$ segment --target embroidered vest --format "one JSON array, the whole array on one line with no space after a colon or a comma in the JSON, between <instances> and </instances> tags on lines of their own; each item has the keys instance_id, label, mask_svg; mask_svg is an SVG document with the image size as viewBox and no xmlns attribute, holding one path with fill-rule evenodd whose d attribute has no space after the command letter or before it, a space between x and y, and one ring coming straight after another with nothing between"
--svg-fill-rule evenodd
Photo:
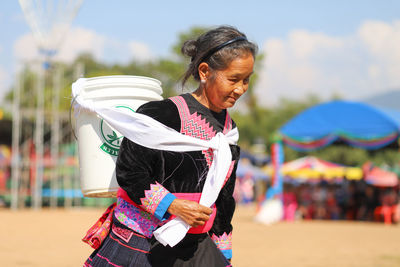
<instances>
[{"instance_id":1,"label":"embroidered vest","mask_svg":"<svg viewBox=\"0 0 400 267\"><path fill-rule=\"evenodd\" d=\"M117 206L115 209L114 214L119 221L131 229L149 238L152 236L157 227L164 224L175 217L171 216L168 220L161 221L150 213L145 211L138 205L132 201L124 190L120 188L117 195ZM177 96L169 98L177 107L181 121L181 127L180 132L183 134L204 140L209 140L216 135L216 131L197 112L190 114L189 109L186 102L182 96ZM196 234L208 232L212 227L216 214L216 208L214 204L212 215L211 213L210 218L204 225L189 229L188 233ZM202 193L172 193L178 198L199 202ZM227 111L223 132L224 134L228 132L232 129L232 121ZM207 162L208 167L210 167L213 159L212 149L202 151ZM224 183L224 185L231 175L234 164L233 160Z\"/></svg>"}]
</instances>

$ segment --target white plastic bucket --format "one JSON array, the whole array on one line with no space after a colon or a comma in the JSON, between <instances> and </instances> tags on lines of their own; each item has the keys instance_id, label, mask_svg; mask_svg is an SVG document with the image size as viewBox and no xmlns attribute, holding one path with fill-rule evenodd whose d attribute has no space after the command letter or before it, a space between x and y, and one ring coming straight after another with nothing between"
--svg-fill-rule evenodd
<instances>
[{"instance_id":1,"label":"white plastic bucket","mask_svg":"<svg viewBox=\"0 0 400 267\"><path fill-rule=\"evenodd\" d=\"M123 136L110 126L96 114L85 110L81 110L76 117L76 129L78 141L80 173L81 190L84 196L89 197L114 197L119 187L115 175L115 164ZM153 100L161 100L162 89L160 81L152 78L137 76L103 76L99 77L85 79L80 96L86 99L91 100L105 106L130 109L134 113L138 107L147 102Z\"/></svg>"}]
</instances>

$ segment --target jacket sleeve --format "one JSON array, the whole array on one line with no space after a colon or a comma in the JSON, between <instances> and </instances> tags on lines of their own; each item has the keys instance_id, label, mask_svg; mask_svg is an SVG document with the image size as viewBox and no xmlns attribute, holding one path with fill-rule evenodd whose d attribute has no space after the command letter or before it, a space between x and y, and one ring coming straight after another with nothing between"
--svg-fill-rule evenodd
<instances>
[{"instance_id":1,"label":"jacket sleeve","mask_svg":"<svg viewBox=\"0 0 400 267\"><path fill-rule=\"evenodd\" d=\"M163 185L158 182L158 177L162 174L164 163L164 158L161 151L144 147L126 138L124 138L121 144L119 153L116 164L116 175L117 181L120 187L125 190L130 199L136 204L146 211L152 214L157 218L162 220L168 217L167 209L176 197L167 190ZM175 107L170 105L169 101L156 102L146 104L137 110L137 112L147 115L170 127L177 128L173 126L180 124L173 123L176 117L173 113ZM169 120L170 125L167 124Z\"/></svg>"},{"instance_id":2,"label":"jacket sleeve","mask_svg":"<svg viewBox=\"0 0 400 267\"><path fill-rule=\"evenodd\" d=\"M233 159L230 170L228 173L227 180L221 190L217 200L216 205L217 211L213 226L209 232L211 238L227 259L232 259L232 228L231 222L235 208L235 201L233 195L236 179L236 171L239 158L240 150L238 146L231 146L232 156Z\"/></svg>"}]
</instances>

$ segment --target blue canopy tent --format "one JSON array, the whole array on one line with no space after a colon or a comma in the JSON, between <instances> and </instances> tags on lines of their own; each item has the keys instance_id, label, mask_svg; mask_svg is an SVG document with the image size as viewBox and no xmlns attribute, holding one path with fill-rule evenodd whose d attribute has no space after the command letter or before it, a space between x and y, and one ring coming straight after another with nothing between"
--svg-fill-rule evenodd
<instances>
[{"instance_id":1,"label":"blue canopy tent","mask_svg":"<svg viewBox=\"0 0 400 267\"><path fill-rule=\"evenodd\" d=\"M300 113L280 128L279 132L282 139L274 144L281 147L282 143L298 151L308 151L324 147L338 140L343 141L351 146L358 147L370 150L381 148L390 144L397 140L400 135L400 111L380 108L358 102L344 101L332 101L314 106ZM266 198L272 198L282 192L282 179L279 166L282 164L277 164L274 171L273 186L267 191ZM280 147L275 154L275 159L273 152L272 162L278 162L283 160L283 151Z\"/></svg>"},{"instance_id":2,"label":"blue canopy tent","mask_svg":"<svg viewBox=\"0 0 400 267\"><path fill-rule=\"evenodd\" d=\"M400 111L385 109L372 106L360 102L340 101L333 101L311 107L296 116L279 129L284 143L295 150L306 151L324 147L332 143L337 140L341 140L350 145L370 150L383 147L393 142L399 138L400 130Z\"/></svg>"}]
</instances>

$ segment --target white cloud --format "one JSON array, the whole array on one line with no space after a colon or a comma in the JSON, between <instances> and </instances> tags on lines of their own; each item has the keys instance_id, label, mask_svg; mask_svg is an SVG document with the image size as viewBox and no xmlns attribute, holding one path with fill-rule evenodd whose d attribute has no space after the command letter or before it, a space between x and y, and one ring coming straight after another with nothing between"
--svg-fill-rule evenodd
<instances>
[{"instance_id":1,"label":"white cloud","mask_svg":"<svg viewBox=\"0 0 400 267\"><path fill-rule=\"evenodd\" d=\"M154 59L154 56L151 51L149 46L147 44L135 41L131 41L128 45L131 54L134 60L135 59L141 61L145 61Z\"/></svg>"},{"instance_id":2,"label":"white cloud","mask_svg":"<svg viewBox=\"0 0 400 267\"><path fill-rule=\"evenodd\" d=\"M133 58L139 61L145 61L152 60L154 57L148 45L144 43L135 41L131 41L128 45L131 54Z\"/></svg>"},{"instance_id":3,"label":"white cloud","mask_svg":"<svg viewBox=\"0 0 400 267\"><path fill-rule=\"evenodd\" d=\"M96 59L111 62L125 63L130 60L135 59L140 61L152 59L153 57L151 50L146 44L136 41L123 41L99 34L91 30L80 28L71 28L68 32L63 40L60 49L54 59L69 63L75 60L78 55L85 52L91 53ZM35 41L32 34L25 34L18 39L14 45L14 53L16 58L21 61L38 59L38 54Z\"/></svg>"},{"instance_id":4,"label":"white cloud","mask_svg":"<svg viewBox=\"0 0 400 267\"><path fill-rule=\"evenodd\" d=\"M106 37L99 34L91 30L86 29L82 28L73 28L68 32L66 37L63 42L60 50L56 58L59 60L66 62L70 62L74 60L79 54L84 53L90 53L96 57L100 59L104 56L104 51L106 43Z\"/></svg>"},{"instance_id":5,"label":"white cloud","mask_svg":"<svg viewBox=\"0 0 400 267\"><path fill-rule=\"evenodd\" d=\"M26 61L33 60L37 58L37 51L34 38L31 34L26 34L17 39L17 40L14 45L14 54L17 60L20 61Z\"/></svg>"},{"instance_id":6,"label":"white cloud","mask_svg":"<svg viewBox=\"0 0 400 267\"><path fill-rule=\"evenodd\" d=\"M101 58L103 54L105 39L106 38L90 30L85 29L81 28L72 28L66 35L61 46L59 51L55 57L56 60L60 60L66 62L71 62L80 54L84 52L89 52L96 57ZM35 40L32 34L26 34L17 39L14 45L14 53L16 58L20 61L28 61L37 59L39 55L38 52Z\"/></svg>"},{"instance_id":7,"label":"white cloud","mask_svg":"<svg viewBox=\"0 0 400 267\"><path fill-rule=\"evenodd\" d=\"M400 27L400 21L396 21L390 24L374 21L364 23L358 32L359 39L362 41L369 56L368 70L370 74L370 80L375 87L382 86L394 88L399 88L400 86ZM377 90L387 88L374 88Z\"/></svg>"},{"instance_id":8,"label":"white cloud","mask_svg":"<svg viewBox=\"0 0 400 267\"><path fill-rule=\"evenodd\" d=\"M376 21L365 21L355 33L349 36L331 36L321 33L315 33L304 30L292 30L285 39L270 38L264 44L262 52L266 54L263 64L258 85L255 89L261 100L261 104L268 105L277 103L281 97L302 99L310 92L326 98L338 92L342 97L350 99L361 99L368 95L400 87L400 20L392 23L387 23Z\"/></svg>"},{"instance_id":9,"label":"white cloud","mask_svg":"<svg viewBox=\"0 0 400 267\"><path fill-rule=\"evenodd\" d=\"M111 38L107 38L105 42L103 55L102 59L110 63L118 63L123 64L127 63L131 61L144 61L151 60L154 58L153 54L150 49L149 46L144 43L137 41L123 41L116 39Z\"/></svg>"}]
</instances>

